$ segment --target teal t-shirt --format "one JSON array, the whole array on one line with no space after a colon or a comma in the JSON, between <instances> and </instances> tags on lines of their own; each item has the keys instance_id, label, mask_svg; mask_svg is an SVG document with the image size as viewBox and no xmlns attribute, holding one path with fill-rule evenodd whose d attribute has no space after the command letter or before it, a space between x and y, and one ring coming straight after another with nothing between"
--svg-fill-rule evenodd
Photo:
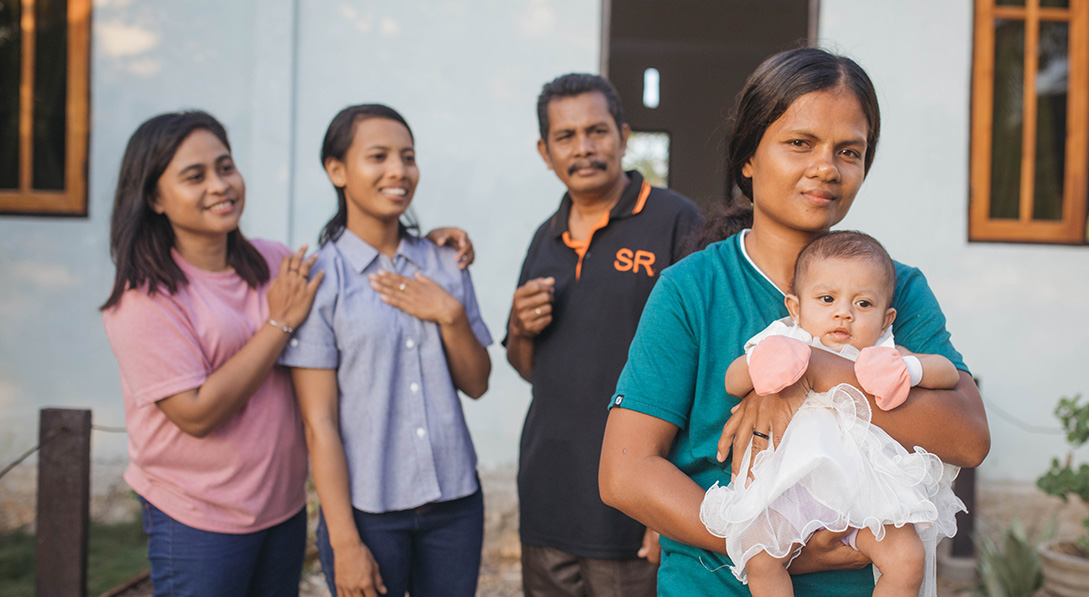
<instances>
[{"instance_id":1,"label":"teal t-shirt","mask_svg":"<svg viewBox=\"0 0 1089 597\"><path fill-rule=\"evenodd\" d=\"M647 302L610 407L625 408L659 418L680 427L670 453L670 461L703 488L730 482L730 462L718 463L715 457L718 440L731 408L740 400L725 393L723 378L730 363L743 353L743 343L775 320L787 316L783 294L751 264L740 248L741 235L735 235L687 258L663 271ZM959 370L967 370L959 353L952 347L942 311L920 270L896 263L897 280L894 307L898 310L893 330L897 343L917 353L940 354L950 359ZM658 578L659 596L708 596L749 595L748 589L731 574L728 557L662 538L662 560ZM871 595L874 584L870 566L860 570L823 572L792 577L798 597Z\"/></svg>"}]
</instances>

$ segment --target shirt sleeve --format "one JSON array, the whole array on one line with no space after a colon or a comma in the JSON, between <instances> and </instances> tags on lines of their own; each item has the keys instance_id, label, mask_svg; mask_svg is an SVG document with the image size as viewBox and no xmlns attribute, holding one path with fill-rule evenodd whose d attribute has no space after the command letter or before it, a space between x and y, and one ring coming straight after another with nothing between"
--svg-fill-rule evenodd
<instances>
[{"instance_id":1,"label":"shirt sleeve","mask_svg":"<svg viewBox=\"0 0 1089 597\"><path fill-rule=\"evenodd\" d=\"M325 276L320 284L307 319L297 328L277 361L279 365L291 367L322 369L336 369L339 363L339 355L334 328L334 322L340 283L336 261L332 259L325 260L319 257L315 267L325 272Z\"/></svg>"},{"instance_id":2,"label":"shirt sleeve","mask_svg":"<svg viewBox=\"0 0 1089 597\"><path fill-rule=\"evenodd\" d=\"M946 319L938 302L921 271L915 268L897 264L897 284L895 304L897 314L893 327L896 342L914 352L922 354L939 354L949 359L957 369L970 373L960 353L952 346L950 333L946 329Z\"/></svg>"},{"instance_id":3,"label":"shirt sleeve","mask_svg":"<svg viewBox=\"0 0 1089 597\"><path fill-rule=\"evenodd\" d=\"M666 271L654 287L645 306L639 325L630 347L627 362L619 378L616 392L609 406L629 409L656 417L683 428L687 425L693 405L696 387L696 376L699 359L699 340L693 311L686 309L679 287Z\"/></svg>"},{"instance_id":4,"label":"shirt sleeve","mask_svg":"<svg viewBox=\"0 0 1089 597\"><path fill-rule=\"evenodd\" d=\"M534 261L537 248L542 241L541 238L542 232L548 224L547 220L536 232L527 251L527 254L523 262L518 280L515 289L519 288L529 280L531 263ZM505 348L508 342L508 337L507 332L510 328L510 312L504 327L504 336L500 344Z\"/></svg>"},{"instance_id":5,"label":"shirt sleeve","mask_svg":"<svg viewBox=\"0 0 1089 597\"><path fill-rule=\"evenodd\" d=\"M194 324L183 306L171 296L161 291L151 296L139 290L129 290L124 294L121 302L103 315L105 330L112 349L118 362L121 378L138 405L144 406L185 391L199 388L213 370L201 344Z\"/></svg>"},{"instance_id":6,"label":"shirt sleeve","mask_svg":"<svg viewBox=\"0 0 1089 597\"><path fill-rule=\"evenodd\" d=\"M484 347L490 346L493 342L492 337L484 322L480 313L479 308L470 274L468 268L461 271L461 279L463 294L461 301L471 328L480 343Z\"/></svg>"}]
</instances>

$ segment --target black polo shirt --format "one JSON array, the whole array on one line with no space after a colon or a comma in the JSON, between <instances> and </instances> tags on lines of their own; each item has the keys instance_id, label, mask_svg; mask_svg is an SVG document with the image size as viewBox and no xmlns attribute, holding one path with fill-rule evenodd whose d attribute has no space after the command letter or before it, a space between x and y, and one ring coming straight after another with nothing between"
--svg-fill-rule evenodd
<instances>
[{"instance_id":1,"label":"black polo shirt","mask_svg":"<svg viewBox=\"0 0 1089 597\"><path fill-rule=\"evenodd\" d=\"M521 541L533 545L553 547L578 556L601 558L634 558L641 544L644 527L601 501L598 489L598 464L609 404L645 303L662 269L679 259L684 241L701 220L697 205L673 191L651 187L633 170L620 199L586 243L571 242L567 234L571 201L565 194L557 212L540 226L533 238L520 274L519 287L532 278L555 277L553 322L535 338L531 402L522 433L518 479Z\"/></svg>"}]
</instances>

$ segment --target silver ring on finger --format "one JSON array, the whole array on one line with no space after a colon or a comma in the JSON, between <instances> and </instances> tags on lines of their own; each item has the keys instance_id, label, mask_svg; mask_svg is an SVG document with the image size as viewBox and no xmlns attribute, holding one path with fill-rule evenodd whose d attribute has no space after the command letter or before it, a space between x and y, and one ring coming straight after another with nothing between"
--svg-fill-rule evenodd
<instances>
[{"instance_id":1,"label":"silver ring on finger","mask_svg":"<svg viewBox=\"0 0 1089 597\"><path fill-rule=\"evenodd\" d=\"M405 283L403 282L401 283L400 283L398 287L401 292L403 292L405 291L407 287Z\"/></svg>"},{"instance_id":2,"label":"silver ring on finger","mask_svg":"<svg viewBox=\"0 0 1089 597\"><path fill-rule=\"evenodd\" d=\"M535 313L538 317L542 315L542 311L539 307L535 309Z\"/></svg>"}]
</instances>

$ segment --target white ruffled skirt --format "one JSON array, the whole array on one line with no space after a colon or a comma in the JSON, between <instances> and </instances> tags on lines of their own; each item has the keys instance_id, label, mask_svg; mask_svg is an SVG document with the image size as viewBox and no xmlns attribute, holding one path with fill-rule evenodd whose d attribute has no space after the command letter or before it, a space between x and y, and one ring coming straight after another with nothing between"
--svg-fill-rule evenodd
<instances>
[{"instance_id":1,"label":"white ruffled skirt","mask_svg":"<svg viewBox=\"0 0 1089 597\"><path fill-rule=\"evenodd\" d=\"M751 442L744 455L739 475L726 487L716 484L707 491L701 507L701 519L711 534L726 539L726 550L734 565L730 568L738 579L746 583L745 565L749 558L763 550L777 558L796 557L799 550L791 551L794 544L804 545L815 530L869 529L879 541L884 537L884 526L914 524L927 550L927 570L921 595L935 595L934 550L938 538L956 535L955 512L966 510L962 501L953 494L951 484L960 469L943 463L935 456L918 447L911 454L877 426L871 425L870 406L858 389L844 383L825 393L810 393L791 421L777 448L760 452L753 459ZM753 479L747 487L743 486L751 468Z\"/></svg>"}]
</instances>

